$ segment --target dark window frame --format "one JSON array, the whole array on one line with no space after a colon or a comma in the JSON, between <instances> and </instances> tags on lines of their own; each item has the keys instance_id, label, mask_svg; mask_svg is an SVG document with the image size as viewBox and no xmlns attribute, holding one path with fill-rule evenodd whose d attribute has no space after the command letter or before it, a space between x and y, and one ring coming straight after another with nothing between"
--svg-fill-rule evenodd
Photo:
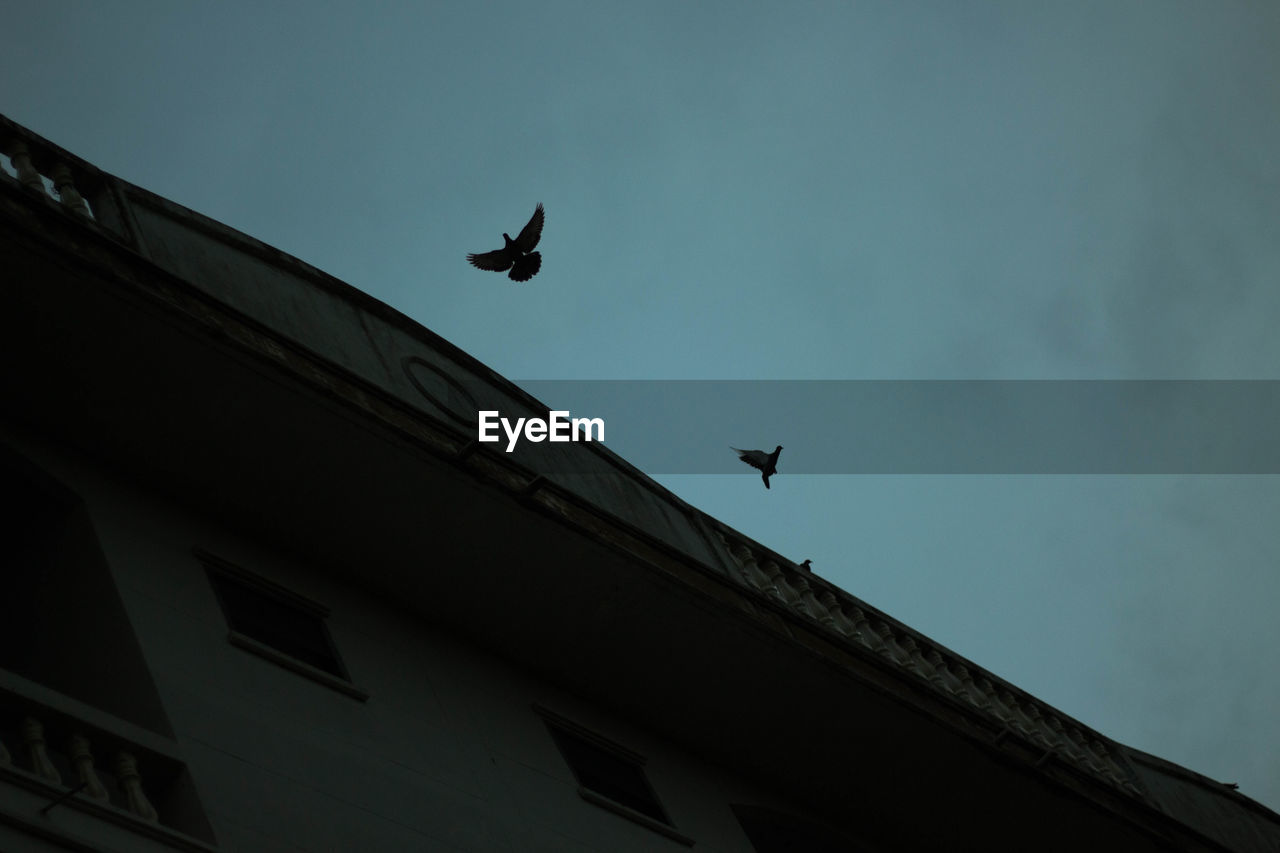
<instances>
[{"instance_id":1,"label":"dark window frame","mask_svg":"<svg viewBox=\"0 0 1280 853\"><path fill-rule=\"evenodd\" d=\"M329 608L274 582L197 547L194 553L203 566L228 629L228 642L237 647L363 702L370 694L354 685L328 625ZM330 666L321 666L301 658L242 628L247 627L235 611L236 605L230 602L224 584L264 599L279 607L283 607L303 616L312 618L320 636Z\"/></svg>"},{"instance_id":2,"label":"dark window frame","mask_svg":"<svg viewBox=\"0 0 1280 853\"><path fill-rule=\"evenodd\" d=\"M541 716L555 746L577 782L577 790L580 798L664 835L686 846L693 846L694 840L677 830L645 770L646 757L535 702L532 707ZM647 808L640 808L614 798L590 785L580 768L569 755L581 747L594 750L607 758L628 765L634 769L648 796ZM566 739L570 745L566 750Z\"/></svg>"}]
</instances>

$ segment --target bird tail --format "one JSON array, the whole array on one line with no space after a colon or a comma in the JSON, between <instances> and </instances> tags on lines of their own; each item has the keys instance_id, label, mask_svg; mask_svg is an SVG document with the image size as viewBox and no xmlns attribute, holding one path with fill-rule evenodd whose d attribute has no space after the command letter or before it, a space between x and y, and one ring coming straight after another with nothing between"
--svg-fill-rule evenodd
<instances>
[{"instance_id":1,"label":"bird tail","mask_svg":"<svg viewBox=\"0 0 1280 853\"><path fill-rule=\"evenodd\" d=\"M528 281L532 277L540 270L541 262L541 256L539 252L533 252L517 259L509 272L509 278L518 282Z\"/></svg>"}]
</instances>

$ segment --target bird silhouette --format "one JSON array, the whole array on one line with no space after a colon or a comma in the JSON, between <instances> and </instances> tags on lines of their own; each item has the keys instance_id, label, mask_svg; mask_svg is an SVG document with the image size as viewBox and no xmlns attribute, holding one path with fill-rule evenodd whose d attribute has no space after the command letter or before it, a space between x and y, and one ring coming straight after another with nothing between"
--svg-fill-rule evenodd
<instances>
[{"instance_id":1,"label":"bird silhouette","mask_svg":"<svg viewBox=\"0 0 1280 853\"><path fill-rule=\"evenodd\" d=\"M762 478L766 489L770 488L769 481L770 476L778 472L776 466L779 455L783 448L780 444L771 454L760 450L743 450L731 447L734 452L738 454L741 461L762 471Z\"/></svg>"},{"instance_id":2,"label":"bird silhouette","mask_svg":"<svg viewBox=\"0 0 1280 853\"><path fill-rule=\"evenodd\" d=\"M527 281L541 269L541 254L532 250L538 245L544 222L544 206L539 202L532 217L514 240L507 233L503 233L505 245L502 249L476 254L467 254L467 260L474 266L483 270L500 272L510 270L507 276L514 281L521 282Z\"/></svg>"},{"instance_id":3,"label":"bird silhouette","mask_svg":"<svg viewBox=\"0 0 1280 853\"><path fill-rule=\"evenodd\" d=\"M799 568L807 572L812 572L811 559L805 559L799 566Z\"/></svg>"}]
</instances>

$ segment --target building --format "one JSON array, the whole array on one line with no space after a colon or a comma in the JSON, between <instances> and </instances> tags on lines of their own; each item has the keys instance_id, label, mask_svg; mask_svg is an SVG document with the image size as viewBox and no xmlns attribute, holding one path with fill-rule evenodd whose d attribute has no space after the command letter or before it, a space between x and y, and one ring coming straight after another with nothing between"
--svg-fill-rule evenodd
<instances>
[{"instance_id":1,"label":"building","mask_svg":"<svg viewBox=\"0 0 1280 853\"><path fill-rule=\"evenodd\" d=\"M543 417L547 408L455 347L373 298L245 235L103 172L0 116L0 401L0 489L5 573L0 635L0 850L45 851L702 851L1280 851L1280 818L1223 784L1112 741L676 498L599 444L524 445L518 455L476 442L476 409Z\"/></svg>"}]
</instances>

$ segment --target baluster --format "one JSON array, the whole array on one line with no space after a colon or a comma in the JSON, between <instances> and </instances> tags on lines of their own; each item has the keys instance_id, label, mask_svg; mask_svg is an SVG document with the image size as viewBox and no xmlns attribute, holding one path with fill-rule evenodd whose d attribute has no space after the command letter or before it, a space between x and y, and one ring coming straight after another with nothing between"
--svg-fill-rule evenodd
<instances>
[{"instance_id":1,"label":"baluster","mask_svg":"<svg viewBox=\"0 0 1280 853\"><path fill-rule=\"evenodd\" d=\"M1088 751L1097 763L1094 766L1100 776L1105 776L1109 780L1112 774L1111 767L1111 756L1107 752L1107 748L1099 743L1095 739Z\"/></svg>"},{"instance_id":2,"label":"baluster","mask_svg":"<svg viewBox=\"0 0 1280 853\"><path fill-rule=\"evenodd\" d=\"M765 563L764 572L770 579L770 585L769 592L791 607L799 598L788 584L779 565L771 560Z\"/></svg>"},{"instance_id":3,"label":"baluster","mask_svg":"<svg viewBox=\"0 0 1280 853\"><path fill-rule=\"evenodd\" d=\"M1056 750L1061 746L1061 741L1054 738L1045 720L1038 707L1033 704L1028 704L1024 712L1031 724L1031 733L1036 740L1049 749Z\"/></svg>"},{"instance_id":4,"label":"baluster","mask_svg":"<svg viewBox=\"0 0 1280 853\"><path fill-rule=\"evenodd\" d=\"M69 742L69 755L78 775L80 782L85 784L84 793L95 799L105 801L109 799L108 793L98 776L95 769L88 739L81 735L74 735Z\"/></svg>"},{"instance_id":5,"label":"baluster","mask_svg":"<svg viewBox=\"0 0 1280 853\"><path fill-rule=\"evenodd\" d=\"M980 710L987 712L992 710L991 701L987 695L974 681L972 674L964 663L958 663L955 668L955 674L960 684L960 695L969 701L972 705Z\"/></svg>"},{"instance_id":6,"label":"baluster","mask_svg":"<svg viewBox=\"0 0 1280 853\"><path fill-rule=\"evenodd\" d=\"M40 175L31 162L29 150L25 142L15 141L11 145L7 153L15 169L19 182L43 195L48 195Z\"/></svg>"},{"instance_id":7,"label":"baluster","mask_svg":"<svg viewBox=\"0 0 1280 853\"><path fill-rule=\"evenodd\" d=\"M128 810L148 821L157 821L158 814L144 793L135 757L128 752L121 752L117 755L116 770L119 777L121 786L125 794Z\"/></svg>"},{"instance_id":8,"label":"baluster","mask_svg":"<svg viewBox=\"0 0 1280 853\"><path fill-rule=\"evenodd\" d=\"M962 691L962 685L951 673L948 665L937 649L932 648L926 653L925 658L934 671L929 677L931 682L953 695L960 695Z\"/></svg>"},{"instance_id":9,"label":"baluster","mask_svg":"<svg viewBox=\"0 0 1280 853\"><path fill-rule=\"evenodd\" d=\"M793 583L799 594L799 604L810 617L821 621L830 622L830 617L823 605L818 601L806 579L801 575L793 575Z\"/></svg>"},{"instance_id":10,"label":"baluster","mask_svg":"<svg viewBox=\"0 0 1280 853\"><path fill-rule=\"evenodd\" d=\"M932 671L923 658L922 652L912 636L905 636L900 644L907 656L907 666L918 675L924 678L928 678L932 675Z\"/></svg>"},{"instance_id":11,"label":"baluster","mask_svg":"<svg viewBox=\"0 0 1280 853\"><path fill-rule=\"evenodd\" d=\"M746 548L736 541L732 541L721 532L717 530L717 534L722 544L728 552L734 563L740 570L744 569L746 561L749 557L749 553Z\"/></svg>"},{"instance_id":12,"label":"baluster","mask_svg":"<svg viewBox=\"0 0 1280 853\"><path fill-rule=\"evenodd\" d=\"M979 690L986 699L991 712L1007 726L1011 728L1016 728L1016 718L1012 711L1005 705L1003 698L989 679L984 676L976 683Z\"/></svg>"},{"instance_id":13,"label":"baluster","mask_svg":"<svg viewBox=\"0 0 1280 853\"><path fill-rule=\"evenodd\" d=\"M1033 738L1034 728L1024 712L1018 699L1007 690L1001 690L1000 699L1002 703L1010 712L1012 716L1011 725L1026 737Z\"/></svg>"},{"instance_id":14,"label":"baluster","mask_svg":"<svg viewBox=\"0 0 1280 853\"><path fill-rule=\"evenodd\" d=\"M749 561L745 565L745 572L751 584L758 590L767 593L776 594L776 590L770 579L760 567L758 563L753 558L749 558Z\"/></svg>"},{"instance_id":15,"label":"baluster","mask_svg":"<svg viewBox=\"0 0 1280 853\"><path fill-rule=\"evenodd\" d=\"M1074 760L1078 762L1088 762L1085 754L1078 741L1067 728L1059 717L1055 715L1049 718L1048 725L1062 745L1063 751Z\"/></svg>"},{"instance_id":16,"label":"baluster","mask_svg":"<svg viewBox=\"0 0 1280 853\"><path fill-rule=\"evenodd\" d=\"M52 169L50 177L62 203L77 214L87 218L91 218L87 203L75 188L69 167L64 163L59 163Z\"/></svg>"},{"instance_id":17,"label":"baluster","mask_svg":"<svg viewBox=\"0 0 1280 853\"><path fill-rule=\"evenodd\" d=\"M1117 762L1106 745L1095 739L1092 743L1092 752L1098 756L1101 765L1100 770L1101 775L1120 787L1125 787L1131 783L1121 770Z\"/></svg>"},{"instance_id":18,"label":"baluster","mask_svg":"<svg viewBox=\"0 0 1280 853\"><path fill-rule=\"evenodd\" d=\"M1102 774L1107 774L1109 760L1105 746L1095 739L1087 741L1085 747L1086 751L1093 759L1092 764L1096 771Z\"/></svg>"},{"instance_id":19,"label":"baluster","mask_svg":"<svg viewBox=\"0 0 1280 853\"><path fill-rule=\"evenodd\" d=\"M748 583L760 591L767 591L769 586L768 578L760 569L750 549L742 543L736 541L730 542L722 533L721 537L733 557L741 569Z\"/></svg>"},{"instance_id":20,"label":"baluster","mask_svg":"<svg viewBox=\"0 0 1280 853\"><path fill-rule=\"evenodd\" d=\"M819 597L828 614L822 621L844 636L848 637L856 633L856 628L844 613L842 608L835 596L830 590L823 590Z\"/></svg>"},{"instance_id":21,"label":"baluster","mask_svg":"<svg viewBox=\"0 0 1280 853\"><path fill-rule=\"evenodd\" d=\"M879 636L873 629L864 610L854 605L850 612L854 629L852 636L872 651L880 652L884 645Z\"/></svg>"},{"instance_id":22,"label":"baluster","mask_svg":"<svg viewBox=\"0 0 1280 853\"><path fill-rule=\"evenodd\" d=\"M1094 772L1101 775L1105 772L1105 762L1102 760L1094 749L1088 735L1084 732L1075 729L1076 741L1079 743L1085 764Z\"/></svg>"},{"instance_id":23,"label":"baluster","mask_svg":"<svg viewBox=\"0 0 1280 853\"><path fill-rule=\"evenodd\" d=\"M28 717L23 720L21 727L21 732L28 760L32 770L35 774L57 784L62 784L61 775L48 756L43 730L43 726L38 720Z\"/></svg>"},{"instance_id":24,"label":"baluster","mask_svg":"<svg viewBox=\"0 0 1280 853\"><path fill-rule=\"evenodd\" d=\"M882 655L900 664L906 664L909 659L906 653L898 644L892 627L887 622L879 621L876 625L876 633L881 637L882 645L880 650Z\"/></svg>"}]
</instances>

